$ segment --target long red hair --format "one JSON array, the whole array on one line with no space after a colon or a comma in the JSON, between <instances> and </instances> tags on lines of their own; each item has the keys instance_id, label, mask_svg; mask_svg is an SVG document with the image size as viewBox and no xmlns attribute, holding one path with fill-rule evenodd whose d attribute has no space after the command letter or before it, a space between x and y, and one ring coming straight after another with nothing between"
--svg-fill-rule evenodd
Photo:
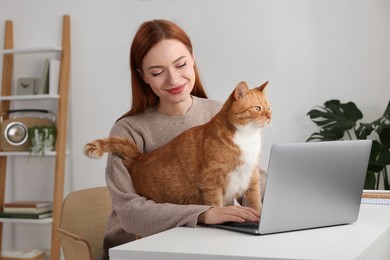
<instances>
[{"instance_id":1,"label":"long red hair","mask_svg":"<svg viewBox=\"0 0 390 260\"><path fill-rule=\"evenodd\" d=\"M133 40L130 51L130 68L131 76L132 98L132 104L130 110L120 117L120 118L144 112L147 108L152 107L158 102L159 98L143 80L140 74L143 60L149 50L162 40L167 39L174 39L183 43L191 54L193 52L192 43L184 30L174 23L166 20L151 20L142 24L136 33ZM207 96L202 85L195 62L194 66L195 76L195 83L191 95L207 98Z\"/></svg>"}]
</instances>

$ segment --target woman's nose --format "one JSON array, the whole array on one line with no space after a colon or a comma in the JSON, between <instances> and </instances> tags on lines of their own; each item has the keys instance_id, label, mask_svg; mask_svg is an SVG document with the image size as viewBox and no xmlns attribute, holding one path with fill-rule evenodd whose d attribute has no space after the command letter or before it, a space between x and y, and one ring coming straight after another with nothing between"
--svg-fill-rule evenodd
<instances>
[{"instance_id":1,"label":"woman's nose","mask_svg":"<svg viewBox=\"0 0 390 260\"><path fill-rule=\"evenodd\" d=\"M178 71L174 70L169 70L167 74L167 83L171 84L172 85L177 85L179 83L180 75Z\"/></svg>"}]
</instances>

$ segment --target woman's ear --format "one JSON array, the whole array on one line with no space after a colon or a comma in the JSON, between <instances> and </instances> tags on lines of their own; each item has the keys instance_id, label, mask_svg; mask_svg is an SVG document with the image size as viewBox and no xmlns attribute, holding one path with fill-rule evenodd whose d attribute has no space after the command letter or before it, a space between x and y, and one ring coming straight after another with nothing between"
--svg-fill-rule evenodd
<instances>
[{"instance_id":1,"label":"woman's ear","mask_svg":"<svg viewBox=\"0 0 390 260\"><path fill-rule=\"evenodd\" d=\"M195 63L195 55L193 51L192 53L192 57Z\"/></svg>"},{"instance_id":2,"label":"woman's ear","mask_svg":"<svg viewBox=\"0 0 390 260\"><path fill-rule=\"evenodd\" d=\"M149 84L145 79L143 76L143 74L141 70L139 69L137 69L137 71L139 75L141 78L142 79L143 79L146 84Z\"/></svg>"}]
</instances>

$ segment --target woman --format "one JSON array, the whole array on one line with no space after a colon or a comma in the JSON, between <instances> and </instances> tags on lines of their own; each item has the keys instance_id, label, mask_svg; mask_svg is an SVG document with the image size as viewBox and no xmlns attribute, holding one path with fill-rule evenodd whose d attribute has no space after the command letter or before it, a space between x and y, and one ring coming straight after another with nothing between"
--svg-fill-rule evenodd
<instances>
[{"instance_id":1,"label":"woman","mask_svg":"<svg viewBox=\"0 0 390 260\"><path fill-rule=\"evenodd\" d=\"M109 135L132 138L141 152L149 152L163 145L187 129L196 125L206 123L219 111L222 106L219 102L208 100L206 94L200 81L190 40L184 31L174 23L164 20L153 20L142 24L135 36L131 47L130 58L132 93L132 108L116 122ZM198 224L213 224L231 221L249 221L254 222L259 220L259 213L250 208L237 206L217 207L212 207L204 205L178 205L166 203L159 204L140 196L135 192L130 176L119 157L109 154L106 171L106 182L112 198L113 210L108 222L104 243L103 259L108 259L108 248L134 240L136 235L143 237L179 226L189 226L194 227Z\"/></svg>"}]
</instances>

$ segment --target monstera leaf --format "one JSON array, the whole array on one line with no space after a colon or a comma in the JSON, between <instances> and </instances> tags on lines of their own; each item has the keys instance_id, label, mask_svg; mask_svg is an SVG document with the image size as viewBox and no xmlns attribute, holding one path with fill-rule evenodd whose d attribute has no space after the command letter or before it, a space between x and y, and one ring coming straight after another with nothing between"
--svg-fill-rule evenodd
<instances>
[{"instance_id":1,"label":"monstera leaf","mask_svg":"<svg viewBox=\"0 0 390 260\"><path fill-rule=\"evenodd\" d=\"M375 126L372 124L365 123L361 123L359 127L355 130L355 134L358 140L359 139L367 139L367 137L371 135L372 131L376 130L375 129Z\"/></svg>"},{"instance_id":2,"label":"monstera leaf","mask_svg":"<svg viewBox=\"0 0 390 260\"><path fill-rule=\"evenodd\" d=\"M307 114L310 118L316 125L320 127L320 131L312 134L307 141L311 141L315 140L320 141L324 141L337 140L342 139L346 131L353 129L356 125L357 121L363 118L363 114L362 113L353 102L342 103L338 100L332 100L325 102L324 107L317 107L308 112Z\"/></svg>"},{"instance_id":3,"label":"monstera leaf","mask_svg":"<svg viewBox=\"0 0 390 260\"><path fill-rule=\"evenodd\" d=\"M346 135L351 139L373 139L365 186L366 189L377 189L379 185L379 178L382 176L385 189L390 190L390 183L386 168L390 163L390 100L383 115L376 120L370 123L362 123L357 121L363 118L363 114L353 102L342 103L338 100L331 100L324 103L324 107L316 107L307 113L311 120L319 127L319 131L312 134L306 141L325 141L342 140Z\"/></svg>"},{"instance_id":4,"label":"monstera leaf","mask_svg":"<svg viewBox=\"0 0 390 260\"><path fill-rule=\"evenodd\" d=\"M390 100L385 111L383 115L379 118L371 123L361 123L359 127L355 130L355 134L358 140L359 139L367 139L368 136L374 131L376 131L378 135L380 141L385 147L389 148L390 146L390 135L389 131L390 127Z\"/></svg>"},{"instance_id":5,"label":"monstera leaf","mask_svg":"<svg viewBox=\"0 0 390 260\"><path fill-rule=\"evenodd\" d=\"M381 117L370 124L361 124L356 132L356 136L361 139L365 139L374 130L377 134L377 138L373 142L370 160L369 169L374 172L380 172L385 170L386 166L390 164L390 101L389 103L382 117Z\"/></svg>"},{"instance_id":6,"label":"monstera leaf","mask_svg":"<svg viewBox=\"0 0 390 260\"><path fill-rule=\"evenodd\" d=\"M379 139L382 144L385 148L390 149L390 125L389 127L382 129L380 133L379 134Z\"/></svg>"}]
</instances>

